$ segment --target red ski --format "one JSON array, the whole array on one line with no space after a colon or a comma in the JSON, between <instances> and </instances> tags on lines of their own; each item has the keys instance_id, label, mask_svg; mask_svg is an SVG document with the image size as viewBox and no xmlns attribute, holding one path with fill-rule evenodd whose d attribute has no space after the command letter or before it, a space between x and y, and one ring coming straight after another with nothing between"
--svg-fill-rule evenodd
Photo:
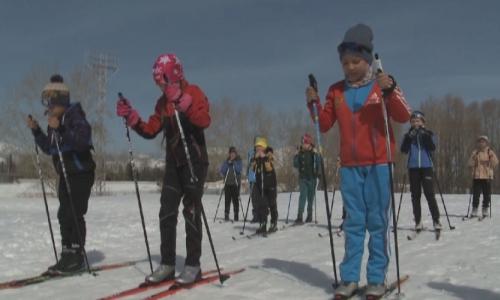
<instances>
[{"instance_id":1,"label":"red ski","mask_svg":"<svg viewBox=\"0 0 500 300\"><path fill-rule=\"evenodd\" d=\"M100 300L107 300L118 299L138 294L146 291L151 289L155 289L161 287L169 286L174 284L175 283L175 279L171 280L167 280L159 283L154 284L150 284L142 283L138 286L137 287L122 291L109 296L104 297L99 299ZM203 273L203 276L210 275L214 273L217 273L217 270L210 270Z\"/></svg>"},{"instance_id":2,"label":"red ski","mask_svg":"<svg viewBox=\"0 0 500 300\"><path fill-rule=\"evenodd\" d=\"M171 296L180 292L204 285L209 283L219 281L219 274L216 275L209 276L201 279L200 280L190 284L182 285L175 284L166 290L163 291L145 298L143 299L152 300L160 299ZM222 275L229 276L238 274L244 271L246 269L240 269L228 272L223 272Z\"/></svg>"},{"instance_id":3,"label":"red ski","mask_svg":"<svg viewBox=\"0 0 500 300\"><path fill-rule=\"evenodd\" d=\"M83 270L76 272L65 274L57 274L43 273L39 275L31 277L21 279L13 280L6 282L0 283L0 290L4 289L19 288L29 285L40 283L50 280L54 279L58 279L78 275L82 275L88 272L85 268ZM92 273L120 268L134 265L138 262L134 261L120 263L100 265L92 267L90 269Z\"/></svg>"}]
</instances>

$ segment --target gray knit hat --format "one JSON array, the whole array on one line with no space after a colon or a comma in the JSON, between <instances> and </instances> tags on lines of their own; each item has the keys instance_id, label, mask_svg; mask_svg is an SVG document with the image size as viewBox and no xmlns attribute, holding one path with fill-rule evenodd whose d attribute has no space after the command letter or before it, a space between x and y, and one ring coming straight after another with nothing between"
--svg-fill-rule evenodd
<instances>
[{"instance_id":1,"label":"gray knit hat","mask_svg":"<svg viewBox=\"0 0 500 300\"><path fill-rule=\"evenodd\" d=\"M370 64L372 63L373 59L373 33L370 27L364 24L357 24L346 31L344 38L342 42L337 48L341 60L345 54L352 54L358 56L362 58Z\"/></svg>"}]
</instances>

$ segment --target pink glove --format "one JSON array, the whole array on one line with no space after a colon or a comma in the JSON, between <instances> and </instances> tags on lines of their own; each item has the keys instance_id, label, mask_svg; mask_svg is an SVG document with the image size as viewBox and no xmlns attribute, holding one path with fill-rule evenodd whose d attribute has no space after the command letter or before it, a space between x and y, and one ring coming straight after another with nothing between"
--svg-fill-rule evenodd
<instances>
[{"instance_id":1,"label":"pink glove","mask_svg":"<svg viewBox=\"0 0 500 300\"><path fill-rule=\"evenodd\" d=\"M129 101L126 99L122 98L117 101L116 110L116 112L117 116L122 117L127 117L130 113L132 109L132 108Z\"/></svg>"},{"instance_id":2,"label":"pink glove","mask_svg":"<svg viewBox=\"0 0 500 300\"><path fill-rule=\"evenodd\" d=\"M184 93L181 97L176 103L176 107L177 111L184 113L188 110L192 103L192 96L186 93Z\"/></svg>"},{"instance_id":3,"label":"pink glove","mask_svg":"<svg viewBox=\"0 0 500 300\"><path fill-rule=\"evenodd\" d=\"M130 127L134 127L139 121L140 119L139 115L137 111L131 107L130 102L126 99L121 98L123 99L118 100L117 105L117 110L116 112L119 117L123 117L125 118L127 123Z\"/></svg>"},{"instance_id":4,"label":"pink glove","mask_svg":"<svg viewBox=\"0 0 500 300\"><path fill-rule=\"evenodd\" d=\"M166 95L169 102L173 102L175 104L176 110L183 113L187 111L191 105L192 101L192 99L191 95L187 94L183 94L181 89L180 86L180 82L175 82L177 83L170 83L166 86L165 91L165 95Z\"/></svg>"},{"instance_id":5,"label":"pink glove","mask_svg":"<svg viewBox=\"0 0 500 300\"><path fill-rule=\"evenodd\" d=\"M180 87L180 83L178 82L176 83L170 83L166 85L165 90L165 95L166 95L169 102L175 101L181 96L182 92L181 88Z\"/></svg>"}]
</instances>

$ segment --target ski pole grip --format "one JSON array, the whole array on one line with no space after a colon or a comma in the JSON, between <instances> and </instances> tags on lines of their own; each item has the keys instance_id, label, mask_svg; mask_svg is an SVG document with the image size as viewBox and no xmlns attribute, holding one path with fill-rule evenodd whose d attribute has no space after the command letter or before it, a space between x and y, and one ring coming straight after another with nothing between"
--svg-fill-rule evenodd
<instances>
[{"instance_id":1,"label":"ski pole grip","mask_svg":"<svg viewBox=\"0 0 500 300\"><path fill-rule=\"evenodd\" d=\"M317 82L313 74L309 74L308 76L309 82L310 87L314 88L315 91L318 92Z\"/></svg>"},{"instance_id":2,"label":"ski pole grip","mask_svg":"<svg viewBox=\"0 0 500 300\"><path fill-rule=\"evenodd\" d=\"M376 53L374 54L375 60L375 66L377 73L383 73L383 69L381 61L381 59L380 59L378 54Z\"/></svg>"}]
</instances>

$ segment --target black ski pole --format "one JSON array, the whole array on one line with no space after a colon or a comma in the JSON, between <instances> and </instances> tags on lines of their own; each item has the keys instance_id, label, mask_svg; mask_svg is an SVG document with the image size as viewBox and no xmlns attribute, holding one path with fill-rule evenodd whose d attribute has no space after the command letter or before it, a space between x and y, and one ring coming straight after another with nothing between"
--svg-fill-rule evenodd
<instances>
[{"instance_id":1,"label":"black ski pole","mask_svg":"<svg viewBox=\"0 0 500 300\"><path fill-rule=\"evenodd\" d=\"M229 171L229 167L228 169L223 182L223 186L220 192L218 203L215 213L214 217L214 221L215 223L218 211L222 197L223 193L224 195L225 186L227 178Z\"/></svg>"},{"instance_id":2,"label":"black ski pole","mask_svg":"<svg viewBox=\"0 0 500 300\"><path fill-rule=\"evenodd\" d=\"M329 212L327 212L329 215L330 220L333 214L333 209L334 201L337 187L336 189L336 186L335 181L338 177L339 172L339 168L337 168L335 174L334 182L333 187L333 191L332 200Z\"/></svg>"},{"instance_id":3,"label":"black ski pole","mask_svg":"<svg viewBox=\"0 0 500 300\"><path fill-rule=\"evenodd\" d=\"M438 189L442 202L445 212L447 219L447 221L449 225L450 230L454 230L455 228L455 226L452 226L450 220L449 216L444 199L440 185L438 178L435 172L434 171L434 175Z\"/></svg>"},{"instance_id":4,"label":"black ski pole","mask_svg":"<svg viewBox=\"0 0 500 300\"><path fill-rule=\"evenodd\" d=\"M490 191L490 204L489 202L490 206L489 208L490 212L489 210L490 220L492 217L492 205L491 190L491 184L492 180L491 179L487 180L489 181Z\"/></svg>"},{"instance_id":5,"label":"black ski pole","mask_svg":"<svg viewBox=\"0 0 500 300\"><path fill-rule=\"evenodd\" d=\"M323 158L321 142L321 135L319 125L319 114L317 106L314 103L312 106L313 110L314 122L318 147L319 148L320 162L320 166L323 186L325 187L324 192L325 202L327 214L328 228L330 243L330 247L332 259L334 276L335 284L333 285L337 288L338 284L337 270L336 263L334 245L333 241L332 228L331 222L329 214L329 207L328 192L326 187L327 185L325 170L324 162ZM309 83L311 87L315 89L318 93L317 82L313 74L309 74Z\"/></svg>"},{"instance_id":6,"label":"black ski pole","mask_svg":"<svg viewBox=\"0 0 500 300\"><path fill-rule=\"evenodd\" d=\"M292 184L293 180L291 176L290 178L289 187L290 187L289 202L288 204L287 215L286 219L285 224L288 224L289 220L289 218L290 206L292 197L293 189Z\"/></svg>"},{"instance_id":7,"label":"black ski pole","mask_svg":"<svg viewBox=\"0 0 500 300\"><path fill-rule=\"evenodd\" d=\"M434 169L434 163L433 159L431 155L429 155L433 169L433 174L436 181L436 184L438 188L445 212L449 226L450 230L454 230L455 228L456 227L451 225L451 224L444 199L440 185L437 174Z\"/></svg>"},{"instance_id":8,"label":"black ski pole","mask_svg":"<svg viewBox=\"0 0 500 300\"><path fill-rule=\"evenodd\" d=\"M402 203L403 197L404 192L405 194L406 188L406 178L407 174L405 173L403 177L403 186L401 187L401 191L399 204L397 214L396 224L398 224L399 220L400 211Z\"/></svg>"},{"instance_id":9,"label":"black ski pole","mask_svg":"<svg viewBox=\"0 0 500 300\"><path fill-rule=\"evenodd\" d=\"M38 147L35 142L35 145L36 163L37 167L42 191L46 214L52 243L54 254L56 261L57 264L58 262L58 257L55 242L52 226L47 200L46 193L43 176L41 166ZM29 115L29 119L33 119L31 115Z\"/></svg>"},{"instance_id":10,"label":"black ski pole","mask_svg":"<svg viewBox=\"0 0 500 300\"><path fill-rule=\"evenodd\" d=\"M469 202L466 215L462 218L464 219L469 218L470 208L471 205L474 192L474 178L476 170L476 164L475 164L473 169L472 178L472 182L470 192Z\"/></svg>"},{"instance_id":11,"label":"black ski pole","mask_svg":"<svg viewBox=\"0 0 500 300\"><path fill-rule=\"evenodd\" d=\"M54 138L56 146L63 175L65 183L69 201L73 217L76 233L78 237L80 245L82 249L88 273L92 274L90 267L86 250L84 246L82 232L77 219L76 212L73 200L72 193L67 172L65 166L62 153L60 149L59 141L59 137L55 130L53 133L55 138Z\"/></svg>"},{"instance_id":12,"label":"black ski pole","mask_svg":"<svg viewBox=\"0 0 500 300\"><path fill-rule=\"evenodd\" d=\"M145 220L143 212L142 203L139 190L138 181L137 171L135 167L135 163L134 159L131 139L130 135L130 131L128 126L126 118L124 116L124 124L126 131L126 136L128 141L129 149L129 160L131 166L132 176L134 181L136 194L140 216L147 253L151 272L153 272L153 268L152 261L146 228L145 224ZM119 98L123 101L124 99L122 93L118 93Z\"/></svg>"},{"instance_id":13,"label":"black ski pole","mask_svg":"<svg viewBox=\"0 0 500 300\"><path fill-rule=\"evenodd\" d=\"M253 183L250 183L249 188L249 196L246 209L244 216L244 219L242 231L241 230L240 235L243 235L245 230L246 222L249 210L250 202L252 198L253 187Z\"/></svg>"},{"instance_id":14,"label":"black ski pole","mask_svg":"<svg viewBox=\"0 0 500 300\"><path fill-rule=\"evenodd\" d=\"M212 253L214 258L219 278L221 284L231 276L228 275L223 275L221 272L218 261L213 242L208 223L204 209L202 201L199 202L201 210L203 220L211 248ZM191 176L191 181L193 184L199 181L194 172L194 171L189 151L184 132L177 109L175 111L175 116L179 130L181 138L183 144L186 157Z\"/></svg>"},{"instance_id":15,"label":"black ski pole","mask_svg":"<svg viewBox=\"0 0 500 300\"><path fill-rule=\"evenodd\" d=\"M319 184L319 179L317 182L316 180L316 185L315 187L313 200L314 202L314 212L315 224L318 224L317 219L317 207L316 202L317 204L317 198L316 196ZM327 191L327 187L325 185L324 189Z\"/></svg>"},{"instance_id":16,"label":"black ski pole","mask_svg":"<svg viewBox=\"0 0 500 300\"><path fill-rule=\"evenodd\" d=\"M292 197L293 189L291 189L289 196L289 200L287 212L287 216L286 219L285 224L288 224L289 220L289 218L290 206Z\"/></svg>"},{"instance_id":17,"label":"black ski pole","mask_svg":"<svg viewBox=\"0 0 500 300\"><path fill-rule=\"evenodd\" d=\"M244 215L243 206L240 194L241 188L241 177L239 181L238 178L238 177L234 168L233 167L233 171L237 185L238 193L238 197L239 205L241 209L243 219L244 219Z\"/></svg>"},{"instance_id":18,"label":"black ski pole","mask_svg":"<svg viewBox=\"0 0 500 300\"><path fill-rule=\"evenodd\" d=\"M387 112L384 99L381 103L381 107L384 119L386 143L387 163L389 170L389 180L391 196L391 203L393 224L394 230L393 229L395 244L395 248L396 264L397 274L398 294L401 294L400 279L399 254L398 240L397 231L397 224L395 208L394 184L393 179L393 168L390 141L389 122ZM383 72L381 61L379 58L378 54L375 54L375 64L376 68L379 73Z\"/></svg>"}]
</instances>

